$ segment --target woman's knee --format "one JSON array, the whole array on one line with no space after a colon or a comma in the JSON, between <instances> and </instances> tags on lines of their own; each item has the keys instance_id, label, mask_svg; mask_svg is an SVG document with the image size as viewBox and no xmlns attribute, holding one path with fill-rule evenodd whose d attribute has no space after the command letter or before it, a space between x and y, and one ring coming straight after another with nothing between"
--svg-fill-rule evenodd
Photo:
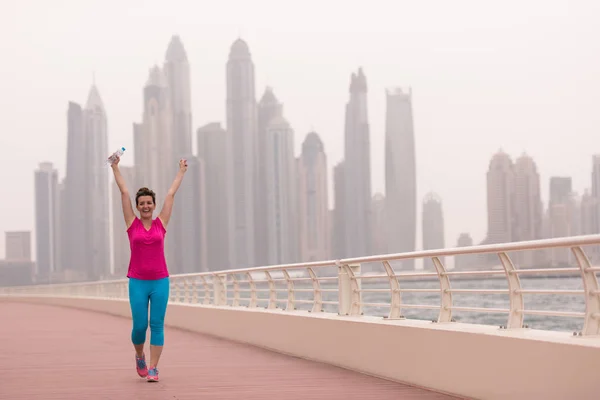
<instances>
[{"instance_id":1,"label":"woman's knee","mask_svg":"<svg viewBox=\"0 0 600 400\"><path fill-rule=\"evenodd\" d=\"M134 326L131 333L131 339L134 345L137 345L144 344L146 340L146 333L147 329L146 327Z\"/></svg>"},{"instance_id":2,"label":"woman's knee","mask_svg":"<svg viewBox=\"0 0 600 400\"><path fill-rule=\"evenodd\" d=\"M151 332L163 332L164 330L164 319L162 318L151 318L149 324Z\"/></svg>"},{"instance_id":3,"label":"woman's knee","mask_svg":"<svg viewBox=\"0 0 600 400\"><path fill-rule=\"evenodd\" d=\"M141 331L145 332L147 330L148 326L148 321L143 319L133 319L133 330L136 331Z\"/></svg>"},{"instance_id":4,"label":"woman's knee","mask_svg":"<svg viewBox=\"0 0 600 400\"><path fill-rule=\"evenodd\" d=\"M150 323L150 329L151 333L150 344L156 346L163 346L164 342L164 319L158 319L152 320L151 318Z\"/></svg>"}]
</instances>

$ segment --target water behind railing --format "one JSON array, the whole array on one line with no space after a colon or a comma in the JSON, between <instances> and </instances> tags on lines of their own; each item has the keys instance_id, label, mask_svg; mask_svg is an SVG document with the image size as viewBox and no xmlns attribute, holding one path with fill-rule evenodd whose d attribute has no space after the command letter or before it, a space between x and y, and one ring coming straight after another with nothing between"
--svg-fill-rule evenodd
<instances>
[{"instance_id":1,"label":"water behind railing","mask_svg":"<svg viewBox=\"0 0 600 400\"><path fill-rule=\"evenodd\" d=\"M556 295L524 294L525 309L580 312L585 310L583 295ZM401 283L401 289L433 289L439 291L430 293L401 293L402 304L412 304L440 306L439 282L435 280L406 280ZM481 307L497 309L509 309L509 294L453 293L453 307ZM584 322L581 318L558 317L534 315L525 315L524 324L533 329L561 331L580 331ZM582 279L575 277L521 277L522 290L538 289L555 290L582 290ZM454 311L453 318L457 322L491 325L506 325L507 314ZM503 279L453 279L451 289L471 289L508 290L507 280ZM437 320L439 310L415 309L405 309L401 310L403 316L409 319L429 320ZM362 303L389 303L391 296L389 292L363 292ZM364 315L384 317L388 315L389 307L377 307L363 306L362 310ZM389 283L383 281L373 282L365 279L362 283L362 289L389 289ZM287 298L284 285L277 284L279 305L283 309ZM296 300L313 301L313 293L299 291L294 296ZM258 291L259 306L266 306L269 295L267 291ZM338 301L337 292L322 292L323 301ZM337 282L324 282L320 284L322 289L338 289ZM338 307L334 304L323 304L323 311L337 313ZM311 310L312 303L297 303L296 310ZM312 289L311 283L294 283L295 289ZM256 284L257 289L267 289L267 285L262 282ZM232 301L231 289L229 285L228 304ZM248 301L242 300L240 305L247 305Z\"/></svg>"}]
</instances>

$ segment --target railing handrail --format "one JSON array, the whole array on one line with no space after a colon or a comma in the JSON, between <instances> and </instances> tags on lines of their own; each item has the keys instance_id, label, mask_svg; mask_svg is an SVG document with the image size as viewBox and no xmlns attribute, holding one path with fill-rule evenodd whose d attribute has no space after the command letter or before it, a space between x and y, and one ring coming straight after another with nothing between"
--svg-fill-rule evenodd
<instances>
[{"instance_id":1,"label":"railing handrail","mask_svg":"<svg viewBox=\"0 0 600 400\"><path fill-rule=\"evenodd\" d=\"M386 260L399 260L432 257L440 257L462 255L494 253L547 249L548 248L556 248L592 245L600 244L600 234L583 235L568 237L523 241L498 244L490 244L451 248L445 249L421 250L412 252L388 254L344 259L340 261L343 263L359 263L374 262Z\"/></svg>"},{"instance_id":2,"label":"railing handrail","mask_svg":"<svg viewBox=\"0 0 600 400\"><path fill-rule=\"evenodd\" d=\"M453 322L452 311L496 313L509 314L505 329L522 328L525 314L546 316L584 318L583 335L600 335L600 287L596 274L600 269L591 265L581 246L600 244L600 234L499 244L492 244L446 249L429 250L312 262L171 275L172 301L179 302L221 306L225 305L238 306L244 301L248 301L248 307L257 307L259 302L267 301L267 309L279 308L279 303L286 302L285 311L296 310L296 304L312 304L312 312L322 312L325 305L336 304L340 315L361 316L363 306L376 307L389 307L388 319L402 319L401 309L430 309L439 310L437 322ZM80 296L127 298L127 279L0 288L0 294L82 297ZM507 253L548 248L570 248L578 267L516 269ZM580 273L584 290L522 290L519 276L561 272L571 274ZM585 312L538 310L525 309L523 294L549 295L582 294L585 302ZM443 264L441 257L496 253L502 269L459 271L448 271ZM507 294L510 302L509 308L495 308L454 306L452 298L454 293ZM488 289L451 289L450 277L457 276L501 275L505 276L508 286L508 290ZM412 259L431 258L436 272L403 271L397 273L390 265L391 261ZM402 292L440 292L440 305L416 304L403 304L401 296ZM401 286L405 279L414 277L437 277L440 287L436 289L412 289ZM386 272L381 275L361 275L361 264L381 262ZM362 294L367 292L384 292L390 295L389 303L365 302ZM389 289L362 288L362 282L376 279L388 280ZM338 276L319 276L313 271L323 267L337 267ZM338 292L338 301L328 300L322 296L324 292ZM313 300L296 299L296 293L312 292ZM295 288L295 282L309 281L313 288ZM337 289L321 287L321 282L337 282ZM303 270L303 276L292 276L289 270ZM287 299L278 298L277 292L287 291ZM256 283L268 283L268 289L257 288ZM258 292L268 292L268 298L259 298ZM287 284L287 289L278 289L276 283ZM228 292L233 292L233 299L230 305ZM264 273L264 279L257 279L256 274ZM246 292L250 292L250 297L241 297ZM276 277L273 272L281 273L281 277ZM239 286L248 285L248 290ZM199 297L198 292L205 292Z\"/></svg>"},{"instance_id":3,"label":"railing handrail","mask_svg":"<svg viewBox=\"0 0 600 400\"><path fill-rule=\"evenodd\" d=\"M448 248L444 249L423 250L401 253L391 253L378 255L310 262L275 265L259 266L247 268L220 270L171 275L178 277L204 276L209 277L225 274L236 274L271 271L326 267L348 264L403 260L410 259L464 255L533 250L591 245L600 245L600 234L586 235L505 243L499 244L490 244ZM109 283L126 281L126 278L66 283L44 284L42 286L56 286ZM25 287L35 287L41 285L30 285Z\"/></svg>"}]
</instances>

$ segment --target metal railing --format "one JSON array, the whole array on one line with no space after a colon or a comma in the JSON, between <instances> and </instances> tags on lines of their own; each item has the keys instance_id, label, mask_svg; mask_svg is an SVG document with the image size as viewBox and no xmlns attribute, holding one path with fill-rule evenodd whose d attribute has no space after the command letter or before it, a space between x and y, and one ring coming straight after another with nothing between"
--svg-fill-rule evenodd
<instances>
[{"instance_id":1,"label":"metal railing","mask_svg":"<svg viewBox=\"0 0 600 400\"><path fill-rule=\"evenodd\" d=\"M364 308L387 309L384 319L403 319L402 310L437 310L436 324L454 322L453 312L507 314L503 329L523 328L525 315L583 319L583 327L578 335L600 335L600 289L596 274L600 268L592 266L581 246L600 244L600 235L586 236L413 252L317 262L176 275L171 276L170 302L177 303L274 309L286 312L298 312L299 307L314 313L326 312L326 308L341 315L362 316ZM90 297L95 298L128 299L128 279L123 280L0 288L0 296L15 296ZM507 253L563 248L571 251L577 267L522 269L516 268ZM525 308L524 295L583 295L584 312L535 309ZM447 270L441 260L445 257L476 254L497 254L501 269L459 271ZM579 277L583 290L558 290L524 289L520 277L535 275L566 275ZM485 295L505 295L508 299L508 308L459 306L454 303L453 296L458 294ZM478 277L505 277L507 289L492 289L481 287L466 289L451 288L451 278ZM431 259L436 272L419 271L400 272L393 269L392 262L420 258ZM404 304L402 294L434 293L439 295L439 304ZM420 279L435 279L440 285L435 288L410 288L407 284ZM380 274L361 274L361 266L373 263L381 265L384 272ZM365 301L367 294L385 295L386 301ZM383 282L378 286L369 283L378 280Z\"/></svg>"}]
</instances>

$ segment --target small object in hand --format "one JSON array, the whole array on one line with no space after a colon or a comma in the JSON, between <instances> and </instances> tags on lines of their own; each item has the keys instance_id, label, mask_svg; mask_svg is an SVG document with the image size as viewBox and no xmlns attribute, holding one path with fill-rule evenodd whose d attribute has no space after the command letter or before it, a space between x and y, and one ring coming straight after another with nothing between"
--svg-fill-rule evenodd
<instances>
[{"instance_id":1,"label":"small object in hand","mask_svg":"<svg viewBox=\"0 0 600 400\"><path fill-rule=\"evenodd\" d=\"M126 148L122 147L116 151L111 155L110 155L106 161L107 166L108 165L112 165L116 160L118 158L124 154L125 149Z\"/></svg>"}]
</instances>

